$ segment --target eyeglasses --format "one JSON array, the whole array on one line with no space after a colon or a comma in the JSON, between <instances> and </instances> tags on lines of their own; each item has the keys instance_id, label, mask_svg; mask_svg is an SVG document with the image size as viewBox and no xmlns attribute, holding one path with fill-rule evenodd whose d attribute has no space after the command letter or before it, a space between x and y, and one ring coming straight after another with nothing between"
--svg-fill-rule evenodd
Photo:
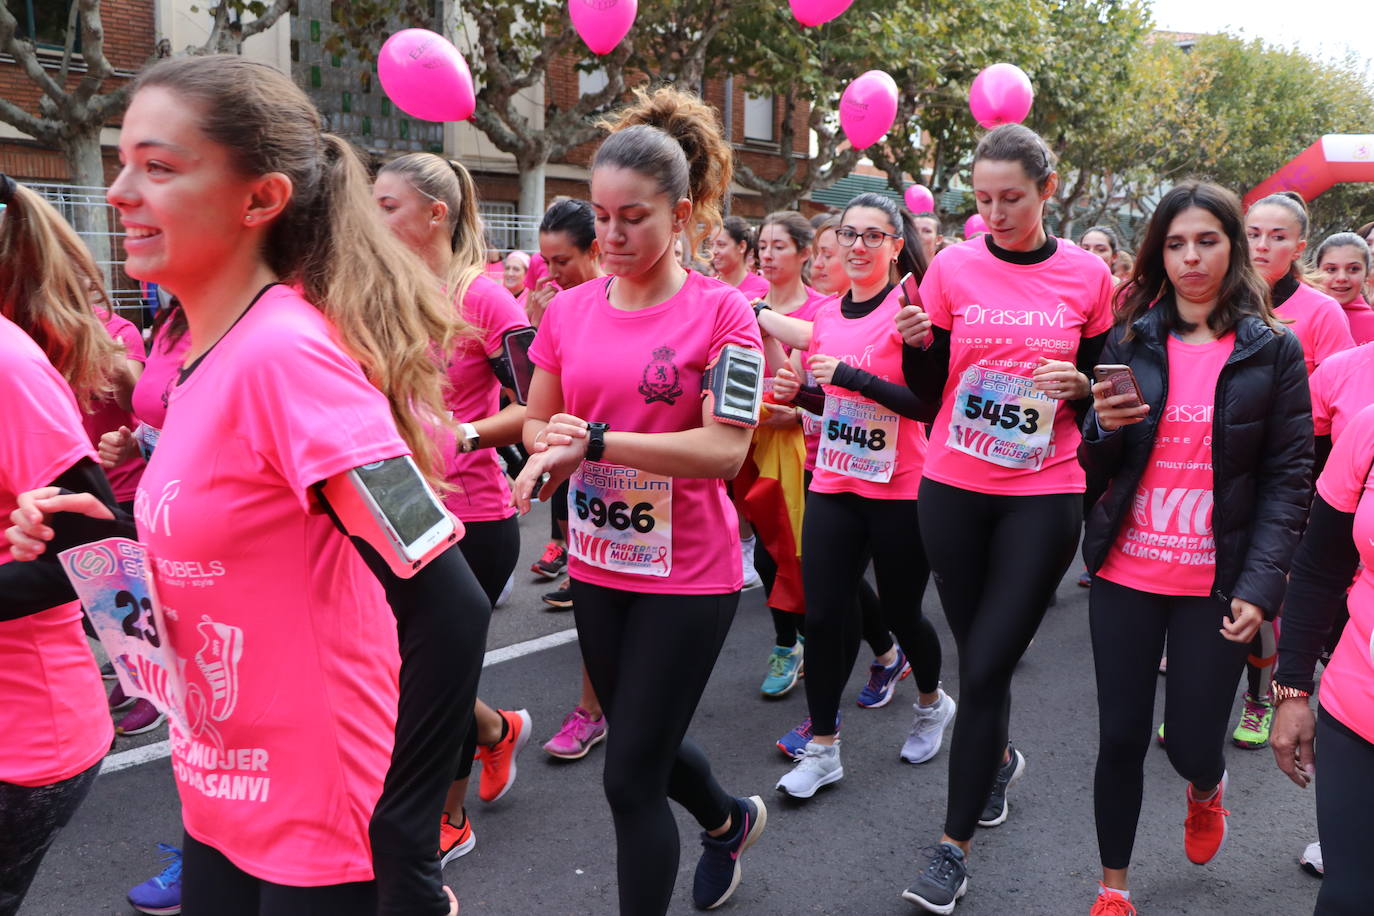
<instances>
[{"instance_id":1,"label":"eyeglasses","mask_svg":"<svg viewBox=\"0 0 1374 916\"><path fill-rule=\"evenodd\" d=\"M844 247L852 247L858 238L862 237L864 246L871 249L879 248L887 238L900 239L901 236L876 229L867 229L861 233L850 227L844 226L836 230L836 237L840 245Z\"/></svg>"}]
</instances>

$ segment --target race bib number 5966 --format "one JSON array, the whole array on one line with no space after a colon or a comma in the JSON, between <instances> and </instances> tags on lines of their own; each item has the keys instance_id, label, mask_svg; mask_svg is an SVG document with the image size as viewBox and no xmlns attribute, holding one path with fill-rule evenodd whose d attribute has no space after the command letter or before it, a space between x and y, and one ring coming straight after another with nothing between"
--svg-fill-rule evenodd
<instances>
[{"instance_id":1,"label":"race bib number 5966","mask_svg":"<svg viewBox=\"0 0 1374 916\"><path fill-rule=\"evenodd\" d=\"M947 445L951 448L996 465L1018 469L1039 470L1049 453L1058 401L1035 389L1031 378L1017 376L980 366L970 366L961 376L950 418Z\"/></svg>"},{"instance_id":2,"label":"race bib number 5966","mask_svg":"<svg viewBox=\"0 0 1374 916\"><path fill-rule=\"evenodd\" d=\"M569 481L569 515L572 555L587 564L614 572L661 577L669 576L672 564L672 478L603 462L585 462Z\"/></svg>"}]
</instances>

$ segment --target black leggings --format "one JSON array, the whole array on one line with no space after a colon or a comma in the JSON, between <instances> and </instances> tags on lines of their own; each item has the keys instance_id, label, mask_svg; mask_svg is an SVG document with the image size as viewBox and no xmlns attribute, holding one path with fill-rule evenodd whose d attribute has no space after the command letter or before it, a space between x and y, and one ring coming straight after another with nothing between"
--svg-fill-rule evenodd
<instances>
[{"instance_id":1,"label":"black leggings","mask_svg":"<svg viewBox=\"0 0 1374 916\"><path fill-rule=\"evenodd\" d=\"M1176 597L1146 593L1097 577L1090 593L1090 623L1099 710L1099 748L1094 781L1094 806L1101 861L1105 868L1124 869L1129 866L1142 802L1144 760L1151 740L1159 658L1166 648L1169 662L1165 694L1164 722L1168 757L1176 772L1199 789L1207 790L1219 783L1225 770L1224 749L1236 689L1250 646L1225 640L1217 631L1230 606L1212 597Z\"/></svg>"},{"instance_id":2,"label":"black leggings","mask_svg":"<svg viewBox=\"0 0 1374 916\"><path fill-rule=\"evenodd\" d=\"M1036 632L1056 588L1072 560L1081 529L1082 494L1073 493L1020 496L991 495L945 485L927 478L922 481L918 503L921 534L941 601L959 652L959 709L951 744L945 834L962 842L971 839L1008 742L1012 678L1016 666Z\"/></svg>"},{"instance_id":3,"label":"black leggings","mask_svg":"<svg viewBox=\"0 0 1374 916\"><path fill-rule=\"evenodd\" d=\"M518 561L520 542L518 517L513 516L501 520L465 523L466 532L459 544L461 550L480 586L493 608ZM475 715L460 756L456 782L469 777L473 766L477 742L478 726Z\"/></svg>"},{"instance_id":4,"label":"black leggings","mask_svg":"<svg viewBox=\"0 0 1374 916\"><path fill-rule=\"evenodd\" d=\"M1374 821L1374 784L1370 777L1374 770L1374 746L1323 709L1319 712L1316 733L1316 750L1320 777L1316 784L1318 831L1321 838L1324 878L1313 916L1360 916L1370 911L1370 900L1374 893L1374 873L1369 866L1374 860L1374 835L1368 826Z\"/></svg>"},{"instance_id":5,"label":"black leggings","mask_svg":"<svg viewBox=\"0 0 1374 916\"><path fill-rule=\"evenodd\" d=\"M240 869L219 851L185 834L183 840L183 869L187 879L182 888L182 909L189 916L377 916L378 899L375 881L358 882L312 887L300 887L277 884L253 876Z\"/></svg>"},{"instance_id":6,"label":"black leggings","mask_svg":"<svg viewBox=\"0 0 1374 916\"><path fill-rule=\"evenodd\" d=\"M833 735L841 695L857 656L860 630L855 596L871 554L884 621L910 660L919 691L929 693L938 689L942 658L938 635L922 613L922 600L929 575L916 518L916 501L871 499L851 493L811 493L808 498L803 528L803 574L806 602L806 695L815 735Z\"/></svg>"},{"instance_id":7,"label":"black leggings","mask_svg":"<svg viewBox=\"0 0 1374 916\"><path fill-rule=\"evenodd\" d=\"M885 654L893 647L894 643L883 618L882 609L877 594L867 580L861 578L857 598L859 605L863 640L868 643L875 657ZM775 632L775 645L786 648L795 647L798 636L804 636L804 615L769 606ZM763 543L759 541L756 546L755 567L762 581L765 592L771 594L778 568Z\"/></svg>"},{"instance_id":8,"label":"black leggings","mask_svg":"<svg viewBox=\"0 0 1374 916\"><path fill-rule=\"evenodd\" d=\"M550 510L550 536L553 541L563 541L566 536L565 527L569 517L568 512L569 482L565 480L556 490L549 502Z\"/></svg>"},{"instance_id":9,"label":"black leggings","mask_svg":"<svg viewBox=\"0 0 1374 916\"><path fill-rule=\"evenodd\" d=\"M678 801L707 831L721 827L734 810L734 799L716 782L705 754L686 734L738 606L739 593L704 595L641 594L574 581L571 585L575 618L584 665L609 724L603 779L615 826L620 916L667 913L680 860L678 829L667 800ZM673 676L664 676L661 647L672 646Z\"/></svg>"},{"instance_id":10,"label":"black leggings","mask_svg":"<svg viewBox=\"0 0 1374 916\"><path fill-rule=\"evenodd\" d=\"M71 778L44 786L30 787L0 782L0 916L15 916L46 853L62 828L66 826L88 793L100 769L99 763Z\"/></svg>"}]
</instances>

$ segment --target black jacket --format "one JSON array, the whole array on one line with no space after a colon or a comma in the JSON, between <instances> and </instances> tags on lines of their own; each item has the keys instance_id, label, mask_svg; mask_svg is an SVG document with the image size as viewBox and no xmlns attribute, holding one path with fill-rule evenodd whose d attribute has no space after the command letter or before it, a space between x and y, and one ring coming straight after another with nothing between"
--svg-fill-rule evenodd
<instances>
[{"instance_id":1,"label":"black jacket","mask_svg":"<svg viewBox=\"0 0 1374 916\"><path fill-rule=\"evenodd\" d=\"M1244 316L1236 327L1234 348L1218 378L1213 415L1213 528L1216 545L1216 569L1212 595L1226 603L1236 596L1259 606L1271 620L1282 605L1289 566L1307 517L1312 492L1313 436L1310 396L1301 346L1291 329L1277 334L1256 317ZM1144 400L1153 408L1144 421L1108 434L1099 433L1095 411L1087 412L1078 458L1087 472L1089 491L1107 489L1089 513L1082 552L1089 570L1095 573L1105 561L1134 498L1149 459L1168 385L1167 334L1163 310L1155 308L1133 323L1135 337L1124 341L1124 325L1111 329L1101 362L1132 366Z\"/></svg>"}]
</instances>

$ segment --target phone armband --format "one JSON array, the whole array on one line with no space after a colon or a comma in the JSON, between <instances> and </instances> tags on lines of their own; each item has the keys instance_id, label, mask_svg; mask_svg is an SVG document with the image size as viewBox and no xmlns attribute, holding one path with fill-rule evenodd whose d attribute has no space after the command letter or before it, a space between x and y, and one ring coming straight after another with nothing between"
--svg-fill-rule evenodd
<instances>
[{"instance_id":1,"label":"phone armband","mask_svg":"<svg viewBox=\"0 0 1374 916\"><path fill-rule=\"evenodd\" d=\"M533 327L525 327L505 332L502 338L503 345L502 350L497 356L489 358L489 362L498 380L502 386L512 391L518 404L524 406L527 402L534 367L529 356L529 350L537 333Z\"/></svg>"},{"instance_id":2,"label":"phone armband","mask_svg":"<svg viewBox=\"0 0 1374 916\"><path fill-rule=\"evenodd\" d=\"M410 457L406 456L364 465L331 477L322 485L322 494L329 510L346 535L362 539L375 549L399 578L409 578L459 540L464 532L462 524L450 514L430 488Z\"/></svg>"},{"instance_id":3,"label":"phone armband","mask_svg":"<svg viewBox=\"0 0 1374 916\"><path fill-rule=\"evenodd\" d=\"M703 396L710 399L712 416L720 423L753 429L758 426L763 392L764 358L759 351L732 344L723 347L715 362L707 367L704 379Z\"/></svg>"}]
</instances>

